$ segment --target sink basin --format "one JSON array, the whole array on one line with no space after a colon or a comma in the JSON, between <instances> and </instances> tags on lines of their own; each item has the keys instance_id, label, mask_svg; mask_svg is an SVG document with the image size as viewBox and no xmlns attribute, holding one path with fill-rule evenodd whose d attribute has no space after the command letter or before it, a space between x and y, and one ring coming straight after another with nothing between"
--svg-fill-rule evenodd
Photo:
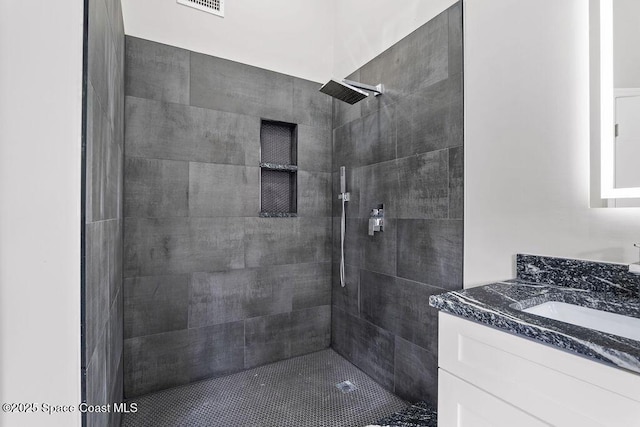
<instances>
[{"instance_id":1,"label":"sink basin","mask_svg":"<svg viewBox=\"0 0 640 427\"><path fill-rule=\"evenodd\" d=\"M596 330L640 341L640 318L629 317L613 313L580 306L556 301L550 301L522 310L525 312L571 324Z\"/></svg>"}]
</instances>

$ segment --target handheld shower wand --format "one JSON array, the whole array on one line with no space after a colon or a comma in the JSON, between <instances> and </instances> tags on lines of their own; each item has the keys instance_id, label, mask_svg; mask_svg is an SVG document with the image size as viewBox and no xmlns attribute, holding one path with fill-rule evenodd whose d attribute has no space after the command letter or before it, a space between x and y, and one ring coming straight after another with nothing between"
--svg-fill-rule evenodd
<instances>
[{"instance_id":1,"label":"handheld shower wand","mask_svg":"<svg viewBox=\"0 0 640 427\"><path fill-rule=\"evenodd\" d=\"M345 201L347 203L350 199L350 193L346 191L346 170L345 166L340 166L340 193L337 198L341 200L342 209L341 220L341 246L340 269L340 282L342 287L346 287L345 276L345 265L344 246L346 226Z\"/></svg>"}]
</instances>

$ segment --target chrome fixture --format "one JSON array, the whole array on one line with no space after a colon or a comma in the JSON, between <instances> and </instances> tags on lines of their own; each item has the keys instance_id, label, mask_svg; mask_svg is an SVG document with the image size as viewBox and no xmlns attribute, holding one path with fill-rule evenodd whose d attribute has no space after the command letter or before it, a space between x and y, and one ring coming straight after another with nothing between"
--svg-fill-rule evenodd
<instances>
[{"instance_id":1,"label":"chrome fixture","mask_svg":"<svg viewBox=\"0 0 640 427\"><path fill-rule=\"evenodd\" d=\"M382 232L384 228L384 207L381 203L377 209L372 209L370 213L368 231L368 235L373 236L375 232Z\"/></svg>"},{"instance_id":2,"label":"chrome fixture","mask_svg":"<svg viewBox=\"0 0 640 427\"><path fill-rule=\"evenodd\" d=\"M346 220L345 203L350 200L350 193L346 191L346 170L345 166L340 166L340 194L338 195L338 199L341 200L342 209L341 220L341 246L340 269L340 282L342 287L346 287L345 276L345 255L344 246L346 227Z\"/></svg>"},{"instance_id":3,"label":"chrome fixture","mask_svg":"<svg viewBox=\"0 0 640 427\"><path fill-rule=\"evenodd\" d=\"M322 86L319 90L323 93L352 105L368 97L370 91L376 96L383 94L383 85L379 84L375 86L344 79L342 82L332 79Z\"/></svg>"}]
</instances>

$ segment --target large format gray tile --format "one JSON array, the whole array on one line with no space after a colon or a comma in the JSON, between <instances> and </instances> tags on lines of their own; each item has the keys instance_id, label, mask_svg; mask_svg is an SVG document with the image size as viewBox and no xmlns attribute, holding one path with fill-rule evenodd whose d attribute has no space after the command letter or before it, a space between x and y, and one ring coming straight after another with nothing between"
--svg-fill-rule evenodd
<instances>
[{"instance_id":1,"label":"large format gray tile","mask_svg":"<svg viewBox=\"0 0 640 427\"><path fill-rule=\"evenodd\" d=\"M399 158L455 146L462 145L463 125L462 74L460 74L436 83L420 91L405 97L398 102L396 115L397 119L397 136L398 140L397 149Z\"/></svg>"},{"instance_id":2,"label":"large format gray tile","mask_svg":"<svg viewBox=\"0 0 640 427\"><path fill-rule=\"evenodd\" d=\"M121 375L124 337L124 321L123 292L119 292L112 303L110 310L109 321L107 327L107 345L106 349L107 361L106 369L107 375L107 389L111 395L118 381L122 388L122 378L118 376ZM122 390L120 387L120 399L122 398Z\"/></svg>"},{"instance_id":3,"label":"large format gray tile","mask_svg":"<svg viewBox=\"0 0 640 427\"><path fill-rule=\"evenodd\" d=\"M384 84L385 94L376 98L370 97L363 102L363 114L367 114L376 109L383 103L396 102L407 95L418 91L434 83L447 78L448 74L448 15L445 11L425 24L365 65L360 70L361 81L374 85L380 83Z\"/></svg>"},{"instance_id":4,"label":"large format gray tile","mask_svg":"<svg viewBox=\"0 0 640 427\"><path fill-rule=\"evenodd\" d=\"M126 184L124 202L125 217L183 217L188 215L189 181L189 166L188 162L128 157L125 161L125 178Z\"/></svg>"},{"instance_id":5,"label":"large format gray tile","mask_svg":"<svg viewBox=\"0 0 640 427\"><path fill-rule=\"evenodd\" d=\"M355 316L359 316L359 297L360 275L360 268L345 264L345 287L342 286L340 280L340 268L339 263L333 263L332 274L332 290L331 294L332 302L332 306L336 306L345 312Z\"/></svg>"},{"instance_id":6,"label":"large format gray tile","mask_svg":"<svg viewBox=\"0 0 640 427\"><path fill-rule=\"evenodd\" d=\"M345 263L357 267L362 267L365 247L365 242L368 238L367 233L367 219L361 218L347 218L345 222L344 253ZM338 263L341 255L341 218L333 218L332 243L332 263Z\"/></svg>"},{"instance_id":7,"label":"large format gray tile","mask_svg":"<svg viewBox=\"0 0 640 427\"><path fill-rule=\"evenodd\" d=\"M126 279L124 285L124 328L125 338L149 335L183 329L187 328L189 296L189 275L181 275L177 276L161 276L139 277Z\"/></svg>"},{"instance_id":8,"label":"large format gray tile","mask_svg":"<svg viewBox=\"0 0 640 427\"><path fill-rule=\"evenodd\" d=\"M87 170L87 221L97 221L118 217L118 201L119 197L117 185L121 171L118 157L121 153L113 137L112 127L104 110L92 86L88 84L87 101Z\"/></svg>"},{"instance_id":9,"label":"large format gray tile","mask_svg":"<svg viewBox=\"0 0 640 427\"><path fill-rule=\"evenodd\" d=\"M397 209L399 218L414 219L448 218L449 200L449 174L448 167L449 163L448 150L440 150L397 160L399 187L398 202Z\"/></svg>"},{"instance_id":10,"label":"large format gray tile","mask_svg":"<svg viewBox=\"0 0 640 427\"><path fill-rule=\"evenodd\" d=\"M258 269L258 281L262 287L277 289L279 294L288 295L289 308L285 311L297 310L324 305L329 305L331 300L330 277L332 268L328 262L321 263L304 263L266 266Z\"/></svg>"},{"instance_id":11,"label":"large format gray tile","mask_svg":"<svg viewBox=\"0 0 640 427\"><path fill-rule=\"evenodd\" d=\"M432 353L396 336L395 345L395 394L409 401L426 401L435 406L437 402L438 389L437 385L438 367L437 353Z\"/></svg>"},{"instance_id":12,"label":"large format gray tile","mask_svg":"<svg viewBox=\"0 0 640 427\"><path fill-rule=\"evenodd\" d=\"M361 314L363 318L378 326L420 346L426 349L435 349L437 338L437 311L429 306L429 296L441 293L446 290L395 277L362 270L360 279L361 301Z\"/></svg>"},{"instance_id":13,"label":"large format gray tile","mask_svg":"<svg viewBox=\"0 0 640 427\"><path fill-rule=\"evenodd\" d=\"M257 166L259 162L260 148L260 118L181 105L164 103L131 97L126 97L126 111L125 154L129 157L140 157L231 164Z\"/></svg>"},{"instance_id":14,"label":"large format gray tile","mask_svg":"<svg viewBox=\"0 0 640 427\"><path fill-rule=\"evenodd\" d=\"M464 214L464 150L462 146L448 149L449 153L449 218L454 219L462 219Z\"/></svg>"},{"instance_id":15,"label":"large format gray tile","mask_svg":"<svg viewBox=\"0 0 640 427\"><path fill-rule=\"evenodd\" d=\"M332 136L332 130L330 126L325 128L314 127L298 124L297 129L297 157L299 170L306 171L327 172L331 172Z\"/></svg>"},{"instance_id":16,"label":"large format gray tile","mask_svg":"<svg viewBox=\"0 0 640 427\"><path fill-rule=\"evenodd\" d=\"M395 159L396 157L396 111L393 105L383 106L366 116L362 119L363 125L363 137L356 142L356 157L358 166L369 165Z\"/></svg>"},{"instance_id":17,"label":"large format gray tile","mask_svg":"<svg viewBox=\"0 0 640 427\"><path fill-rule=\"evenodd\" d=\"M125 222L125 277L140 276L182 274L194 272L221 271L231 269L244 268L244 239L243 218L175 218L147 219L127 218Z\"/></svg>"},{"instance_id":18,"label":"large format gray tile","mask_svg":"<svg viewBox=\"0 0 640 427\"><path fill-rule=\"evenodd\" d=\"M113 376L111 387L109 394L109 402L113 404L123 402L124 394L124 363L122 355L118 361L116 372ZM110 414L109 427L120 427L121 423L121 412L111 412Z\"/></svg>"},{"instance_id":19,"label":"large format gray tile","mask_svg":"<svg viewBox=\"0 0 640 427\"><path fill-rule=\"evenodd\" d=\"M266 316L249 319L245 321L245 368L249 368L269 363L288 358L291 354L291 326L290 313L283 313L275 315Z\"/></svg>"},{"instance_id":20,"label":"large format gray tile","mask_svg":"<svg viewBox=\"0 0 640 427\"><path fill-rule=\"evenodd\" d=\"M332 312L332 347L388 390L393 390L394 378L394 335L362 319L350 315L334 306Z\"/></svg>"},{"instance_id":21,"label":"large format gray tile","mask_svg":"<svg viewBox=\"0 0 640 427\"><path fill-rule=\"evenodd\" d=\"M244 366L244 322L236 322L193 329L189 329L188 333L189 339L188 362L189 381L196 381L211 377L225 375L242 370Z\"/></svg>"},{"instance_id":22,"label":"large format gray tile","mask_svg":"<svg viewBox=\"0 0 640 427\"><path fill-rule=\"evenodd\" d=\"M359 174L358 181L360 188L359 202L360 208L360 217L368 219L370 215L371 210L378 208L380 204L384 204L384 212L385 218L396 218L398 213L398 195L399 191L398 182L398 166L397 161L393 160L359 168L354 172Z\"/></svg>"},{"instance_id":23,"label":"large format gray tile","mask_svg":"<svg viewBox=\"0 0 640 427\"><path fill-rule=\"evenodd\" d=\"M448 40L449 48L448 71L450 76L458 74L463 71L463 49L462 16L462 4L459 2L448 9L448 19L449 23Z\"/></svg>"},{"instance_id":24,"label":"large format gray tile","mask_svg":"<svg viewBox=\"0 0 640 427\"><path fill-rule=\"evenodd\" d=\"M102 0L91 0L88 5L88 50L87 67L88 79L90 83L94 88L98 97L105 108L105 113L109 102L109 91L108 84L110 83L108 74L110 66L109 61L116 59L110 55L112 49L111 32L107 18L107 10L106 3Z\"/></svg>"},{"instance_id":25,"label":"large format gray tile","mask_svg":"<svg viewBox=\"0 0 640 427\"><path fill-rule=\"evenodd\" d=\"M291 311L292 297L286 285L263 277L257 269L242 269L213 273L196 273L192 274L189 308L189 327L192 328L244 320L249 318Z\"/></svg>"},{"instance_id":26,"label":"large format gray tile","mask_svg":"<svg viewBox=\"0 0 640 427\"><path fill-rule=\"evenodd\" d=\"M108 273L109 279L108 304L111 306L117 294L122 288L122 274L123 270L122 247L123 243L122 234L122 219L106 221L104 231L105 245L103 249L107 251L108 257Z\"/></svg>"},{"instance_id":27,"label":"large format gray tile","mask_svg":"<svg viewBox=\"0 0 640 427\"><path fill-rule=\"evenodd\" d=\"M290 314L291 329L291 357L297 356L325 349L330 346L331 323L331 305L325 305L294 311Z\"/></svg>"},{"instance_id":28,"label":"large format gray tile","mask_svg":"<svg viewBox=\"0 0 640 427\"><path fill-rule=\"evenodd\" d=\"M127 399L151 392L183 384L189 381L189 373L187 352L189 348L189 333L186 329L147 336L126 339L124 343L124 392Z\"/></svg>"},{"instance_id":29,"label":"large format gray tile","mask_svg":"<svg viewBox=\"0 0 640 427\"><path fill-rule=\"evenodd\" d=\"M259 68L224 59L191 52L191 105L201 107L292 123L294 122L293 105L293 77Z\"/></svg>"},{"instance_id":30,"label":"large format gray tile","mask_svg":"<svg viewBox=\"0 0 640 427\"><path fill-rule=\"evenodd\" d=\"M327 217L331 216L331 173L298 171L297 174L297 205L298 215L302 217Z\"/></svg>"},{"instance_id":31,"label":"large format gray tile","mask_svg":"<svg viewBox=\"0 0 640 427\"><path fill-rule=\"evenodd\" d=\"M98 345L90 357L90 361L86 369L86 400L89 405L102 405L107 404L107 386L106 367L107 363L106 346L106 330L102 330L101 336L98 340ZM93 413L87 415L87 424L93 426L107 426L108 420L108 414L104 413Z\"/></svg>"},{"instance_id":32,"label":"large format gray tile","mask_svg":"<svg viewBox=\"0 0 640 427\"><path fill-rule=\"evenodd\" d=\"M324 129L330 129L332 124L332 98L318 91L323 84L298 78L293 78L293 111L295 123L308 125Z\"/></svg>"},{"instance_id":33,"label":"large format gray tile","mask_svg":"<svg viewBox=\"0 0 640 427\"><path fill-rule=\"evenodd\" d=\"M186 50L134 37L127 36L125 41L126 53L126 64L125 91L126 95L149 99L182 104L189 104L189 98L190 78L189 74L190 64L189 59L190 53Z\"/></svg>"},{"instance_id":34,"label":"large format gray tile","mask_svg":"<svg viewBox=\"0 0 640 427\"><path fill-rule=\"evenodd\" d=\"M364 137L363 119L357 119L337 128L333 130L333 156L332 169L335 173L341 166L345 166L349 168L356 167L361 165L360 160L357 156L357 147L363 147L362 140Z\"/></svg>"},{"instance_id":35,"label":"large format gray tile","mask_svg":"<svg viewBox=\"0 0 640 427\"><path fill-rule=\"evenodd\" d=\"M331 261L331 245L330 238L331 218L245 218L245 254L247 267L255 267L278 264L288 264Z\"/></svg>"},{"instance_id":36,"label":"large format gray tile","mask_svg":"<svg viewBox=\"0 0 640 427\"><path fill-rule=\"evenodd\" d=\"M193 217L256 217L260 209L260 167L253 167L217 164L198 163L190 162L189 167L189 215Z\"/></svg>"},{"instance_id":37,"label":"large format gray tile","mask_svg":"<svg viewBox=\"0 0 640 427\"><path fill-rule=\"evenodd\" d=\"M449 290L462 289L463 224L461 220L398 220L398 241L403 243L398 249L397 263L398 276Z\"/></svg>"},{"instance_id":38,"label":"large format gray tile","mask_svg":"<svg viewBox=\"0 0 640 427\"><path fill-rule=\"evenodd\" d=\"M384 228L382 232L375 232L373 237L368 235L368 222L366 233L362 232L362 265L364 269L381 273L395 275L397 263L397 223L395 219L386 218L384 224ZM365 219L364 222L369 221Z\"/></svg>"},{"instance_id":39,"label":"large format gray tile","mask_svg":"<svg viewBox=\"0 0 640 427\"><path fill-rule=\"evenodd\" d=\"M86 224L86 269L85 292L85 338L86 358L83 362L83 367L87 366L92 355L104 330L109 314L109 274L108 270L109 262L107 249L105 245L107 222L101 222Z\"/></svg>"}]
</instances>

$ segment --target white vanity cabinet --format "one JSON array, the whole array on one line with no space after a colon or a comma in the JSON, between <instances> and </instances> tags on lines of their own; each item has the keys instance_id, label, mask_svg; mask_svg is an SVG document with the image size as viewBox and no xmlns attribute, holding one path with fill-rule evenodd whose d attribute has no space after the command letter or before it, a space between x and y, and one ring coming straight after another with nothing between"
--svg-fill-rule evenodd
<instances>
[{"instance_id":1,"label":"white vanity cabinet","mask_svg":"<svg viewBox=\"0 0 640 427\"><path fill-rule=\"evenodd\" d=\"M596 426L627 427L640 426L640 375L612 367L521 337L449 314L440 311L439 318L439 375L438 426L443 427L508 427L551 426L585 427Z\"/></svg>"}]
</instances>

